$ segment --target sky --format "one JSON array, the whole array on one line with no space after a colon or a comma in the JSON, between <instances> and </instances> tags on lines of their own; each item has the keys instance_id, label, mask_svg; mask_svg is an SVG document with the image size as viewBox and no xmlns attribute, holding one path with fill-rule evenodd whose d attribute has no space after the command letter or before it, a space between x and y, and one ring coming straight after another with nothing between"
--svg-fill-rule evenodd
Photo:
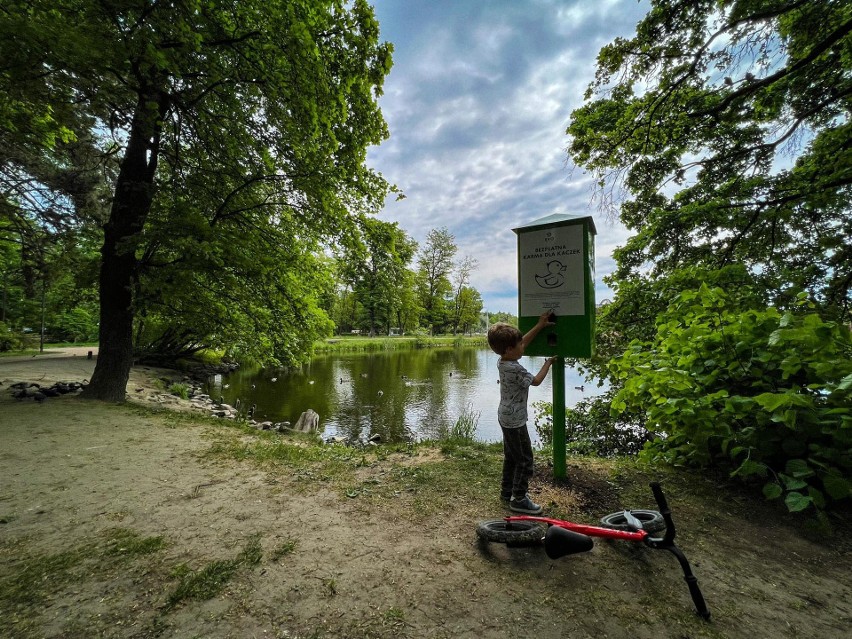
<instances>
[{"instance_id":1,"label":"sky","mask_svg":"<svg viewBox=\"0 0 852 639\"><path fill-rule=\"evenodd\" d=\"M380 26L380 39L394 44L394 63L379 101L391 138L368 152L368 164L401 189L406 198L389 197L379 219L396 223L422 246L430 230L447 227L458 245L457 260L469 256L479 262L470 282L482 295L486 311L517 313L517 238L511 229L552 214L592 215L596 229L596 300L612 296L600 279L613 270L612 250L626 241L627 231L596 206L590 176L570 162L566 131L572 111L582 105L585 91L594 77L598 51L617 37L630 37L650 6L647 0L372 0Z\"/></svg>"}]
</instances>

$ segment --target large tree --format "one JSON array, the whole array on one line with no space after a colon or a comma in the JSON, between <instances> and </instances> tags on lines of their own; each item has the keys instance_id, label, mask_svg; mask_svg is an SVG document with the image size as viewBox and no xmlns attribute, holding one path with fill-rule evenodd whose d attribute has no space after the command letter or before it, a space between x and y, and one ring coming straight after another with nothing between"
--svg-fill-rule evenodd
<instances>
[{"instance_id":1,"label":"large tree","mask_svg":"<svg viewBox=\"0 0 852 639\"><path fill-rule=\"evenodd\" d=\"M852 4L827 0L653 0L650 13L639 23L634 38L618 39L599 52L597 77L587 93L588 103L574 112L568 129L572 159L598 177L601 197L634 234L615 254L618 267L609 281L618 294L601 318L610 338L652 335L654 317L678 291L704 281L750 292L763 291L762 303L784 305L794 299L796 290L807 290L825 314L848 321L852 310L852 215L849 207L852 196Z\"/></svg>"},{"instance_id":2,"label":"large tree","mask_svg":"<svg viewBox=\"0 0 852 639\"><path fill-rule=\"evenodd\" d=\"M418 258L418 283L423 311L423 319L427 324L431 332L443 328L448 320L447 300L452 295L452 286L450 279L454 265L454 259L457 249L455 238L446 227L432 229L428 234L425 242L422 246Z\"/></svg>"},{"instance_id":3,"label":"large tree","mask_svg":"<svg viewBox=\"0 0 852 639\"><path fill-rule=\"evenodd\" d=\"M405 294L403 287L409 283L407 266L413 258L417 247L416 242L394 223L385 222L372 218L364 224L363 235L358 243L352 243L343 253L340 264L342 278L352 290L355 298L365 311L368 334L374 337L380 324L387 331L400 310Z\"/></svg>"},{"instance_id":4,"label":"large tree","mask_svg":"<svg viewBox=\"0 0 852 639\"><path fill-rule=\"evenodd\" d=\"M455 280L453 284L454 288L452 304L452 331L454 335L459 329L466 330L478 316L482 309L482 301L478 291L469 287L470 277L479 264L476 259L467 255L457 263L454 270Z\"/></svg>"},{"instance_id":5,"label":"large tree","mask_svg":"<svg viewBox=\"0 0 852 639\"><path fill-rule=\"evenodd\" d=\"M483 302L481 295L477 289L469 286L465 286L458 290L455 301L455 309L454 330L459 329L463 333L472 333L474 328L479 329L481 325Z\"/></svg>"},{"instance_id":6,"label":"large tree","mask_svg":"<svg viewBox=\"0 0 852 639\"><path fill-rule=\"evenodd\" d=\"M253 288L243 275L287 278L282 264L258 270L250 262L278 255L261 251L282 241L293 244L286 264L294 264L311 253L321 238L344 233L356 216L379 206L387 185L365 166L366 146L379 143L388 134L376 101L391 63L389 45L380 43L373 11L364 0L244 0L240 2L185 0L13 0L0 11L0 33L17 37L0 39L0 59L4 60L0 89L26 86L26 91L1 104L0 117L38 124L48 131L15 136L24 148L44 147L48 137L95 138L102 153L117 160L109 211L103 224L100 278L100 353L87 396L121 401L133 358L133 328L136 309L144 305L146 268L169 270L184 262L188 269L171 274L179 278L203 261L208 280L221 270L223 282ZM296 322L306 313L300 286L291 291L280 279L274 292L261 283L255 298L288 299L291 309L283 321ZM279 347L301 348L297 326L281 326ZM275 324L276 308L267 308L264 329ZM169 277L155 280L169 286Z\"/></svg>"}]
</instances>

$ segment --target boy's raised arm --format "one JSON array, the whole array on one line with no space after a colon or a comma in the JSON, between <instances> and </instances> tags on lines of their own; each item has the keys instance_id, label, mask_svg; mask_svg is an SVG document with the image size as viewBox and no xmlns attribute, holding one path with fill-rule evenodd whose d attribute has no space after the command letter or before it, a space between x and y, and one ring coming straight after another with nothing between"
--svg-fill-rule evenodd
<instances>
[{"instance_id":1,"label":"boy's raised arm","mask_svg":"<svg viewBox=\"0 0 852 639\"><path fill-rule=\"evenodd\" d=\"M531 384L533 386L539 386L543 382L546 377L548 373L550 368L557 358L555 357L548 357L545 361L542 367L538 373L533 377Z\"/></svg>"},{"instance_id":2,"label":"boy's raised arm","mask_svg":"<svg viewBox=\"0 0 852 639\"><path fill-rule=\"evenodd\" d=\"M542 313L537 322L522 338L522 343L525 349L541 330L547 326L551 326L555 324L550 318L553 313L550 309Z\"/></svg>"}]
</instances>

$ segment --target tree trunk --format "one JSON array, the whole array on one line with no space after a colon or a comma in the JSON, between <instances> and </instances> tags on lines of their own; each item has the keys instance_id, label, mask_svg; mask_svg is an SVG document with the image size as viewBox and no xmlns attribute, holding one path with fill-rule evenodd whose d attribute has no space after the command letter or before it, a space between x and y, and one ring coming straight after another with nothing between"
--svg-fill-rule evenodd
<instances>
[{"instance_id":1,"label":"tree trunk","mask_svg":"<svg viewBox=\"0 0 852 639\"><path fill-rule=\"evenodd\" d=\"M108 223L105 233L100 271L100 343L96 366L91 380L82 395L88 398L117 402L124 401L129 374L133 362L132 335L133 314L131 289L136 266L134 251L121 251L119 243L122 238Z\"/></svg>"},{"instance_id":2,"label":"tree trunk","mask_svg":"<svg viewBox=\"0 0 852 639\"><path fill-rule=\"evenodd\" d=\"M160 92L146 91L141 93L137 103L126 151L122 160L109 220L104 228L104 242L101 250L100 283L100 340L98 358L92 379L81 395L86 398L115 402L124 402L129 375L133 362L133 284L137 274L136 239L141 232L152 204L162 116L166 109L166 99ZM160 107L158 112L149 108L152 101Z\"/></svg>"},{"instance_id":3,"label":"tree trunk","mask_svg":"<svg viewBox=\"0 0 852 639\"><path fill-rule=\"evenodd\" d=\"M375 311L374 304L371 302L369 309L369 337L376 337L376 328Z\"/></svg>"}]
</instances>

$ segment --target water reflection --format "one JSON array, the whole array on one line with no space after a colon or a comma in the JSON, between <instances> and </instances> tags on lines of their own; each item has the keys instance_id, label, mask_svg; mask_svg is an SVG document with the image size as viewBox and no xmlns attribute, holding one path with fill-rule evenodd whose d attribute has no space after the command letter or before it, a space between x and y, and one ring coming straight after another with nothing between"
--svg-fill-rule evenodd
<instances>
[{"instance_id":1,"label":"water reflection","mask_svg":"<svg viewBox=\"0 0 852 639\"><path fill-rule=\"evenodd\" d=\"M256 420L287 421L295 424L301 413L310 408L319 413L322 435L364 440L377 433L385 441L408 441L436 437L442 428L451 426L466 409L479 413L477 438L482 441L501 441L501 434L496 419L499 390L497 379L497 355L487 349L462 348L458 349L428 349L360 354L319 355L301 369L283 370L238 371L227 376L214 376L209 380L208 389L211 396L233 405L239 400L243 407L256 406L254 415ZM572 368L566 371L566 405L571 406L584 397L596 394L601 391L582 378ZM530 388L530 402L552 400L551 374L540 387ZM535 374L544 361L539 357L523 357L521 363Z\"/></svg>"}]
</instances>

